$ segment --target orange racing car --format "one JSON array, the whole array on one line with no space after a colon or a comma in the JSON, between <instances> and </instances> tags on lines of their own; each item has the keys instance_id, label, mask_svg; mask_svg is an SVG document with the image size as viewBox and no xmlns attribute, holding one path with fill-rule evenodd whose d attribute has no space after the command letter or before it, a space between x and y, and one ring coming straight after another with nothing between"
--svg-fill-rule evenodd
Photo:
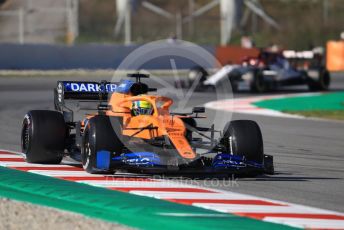
<instances>
[{"instance_id":1,"label":"orange racing car","mask_svg":"<svg viewBox=\"0 0 344 230\"><path fill-rule=\"evenodd\" d=\"M59 164L65 155L81 162L84 169L90 173L112 173L117 170L130 170L144 172L200 172L239 173L257 174L274 172L273 156L263 154L263 143L262 136L259 126L254 121L246 120L229 121L222 131L214 130L214 124L210 127L198 127L196 120L207 118L199 115L205 112L204 107L196 107L189 113L173 113L169 110L174 101L167 97L149 94L153 90L140 80L149 76L140 73L127 75L137 80L123 80L117 83L105 82L84 82L62 81L58 82L55 92L55 111L41 110L32 110L25 115L22 127L21 146L27 162L45 164ZM93 113L86 113L81 120L74 121L74 111L67 105L66 101L88 102L92 101L97 103L97 107Z\"/></svg>"}]
</instances>

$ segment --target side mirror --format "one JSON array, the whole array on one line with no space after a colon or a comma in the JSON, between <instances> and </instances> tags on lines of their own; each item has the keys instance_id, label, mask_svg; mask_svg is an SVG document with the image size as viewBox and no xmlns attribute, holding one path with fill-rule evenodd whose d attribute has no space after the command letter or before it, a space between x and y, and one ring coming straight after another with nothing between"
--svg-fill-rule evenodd
<instances>
[{"instance_id":1,"label":"side mirror","mask_svg":"<svg viewBox=\"0 0 344 230\"><path fill-rule=\"evenodd\" d=\"M205 107L194 107L192 111L192 112L197 114L198 113L205 113Z\"/></svg>"}]
</instances>

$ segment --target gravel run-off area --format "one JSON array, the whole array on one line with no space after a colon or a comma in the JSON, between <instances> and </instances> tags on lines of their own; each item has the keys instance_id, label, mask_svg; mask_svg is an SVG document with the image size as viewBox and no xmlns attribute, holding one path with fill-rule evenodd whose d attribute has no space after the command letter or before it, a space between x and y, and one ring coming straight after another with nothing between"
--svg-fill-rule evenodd
<instances>
[{"instance_id":1,"label":"gravel run-off area","mask_svg":"<svg viewBox=\"0 0 344 230\"><path fill-rule=\"evenodd\" d=\"M30 204L31 203L22 202L1 198L0 201L0 229L13 230L28 230L26 229L35 230L43 229L56 230L64 229L77 230L91 230L95 229L100 230L126 230L133 229L128 227L114 223L107 222L91 218L81 215L48 207Z\"/></svg>"}]
</instances>

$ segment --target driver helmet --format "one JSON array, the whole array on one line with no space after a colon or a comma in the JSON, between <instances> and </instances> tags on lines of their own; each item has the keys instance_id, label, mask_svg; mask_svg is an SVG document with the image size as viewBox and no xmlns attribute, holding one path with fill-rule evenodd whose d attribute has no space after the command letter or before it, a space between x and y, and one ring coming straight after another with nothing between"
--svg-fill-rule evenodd
<instances>
[{"instance_id":1,"label":"driver helmet","mask_svg":"<svg viewBox=\"0 0 344 230\"><path fill-rule=\"evenodd\" d=\"M132 115L136 116L141 115L152 115L153 113L153 108L152 104L147 101L141 100L139 101L134 101L132 104Z\"/></svg>"}]
</instances>

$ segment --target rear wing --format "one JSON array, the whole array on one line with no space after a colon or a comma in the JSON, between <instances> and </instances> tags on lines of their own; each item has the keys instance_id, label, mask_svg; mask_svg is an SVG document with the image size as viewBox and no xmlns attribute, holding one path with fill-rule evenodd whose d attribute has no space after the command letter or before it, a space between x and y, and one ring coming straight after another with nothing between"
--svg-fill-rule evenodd
<instances>
[{"instance_id":1,"label":"rear wing","mask_svg":"<svg viewBox=\"0 0 344 230\"><path fill-rule=\"evenodd\" d=\"M92 101L99 102L98 110L102 110L107 107L104 102L107 102L109 95L115 92L134 96L147 93L153 91L157 90L154 88L150 88L145 84L140 81L141 78L148 78L148 75L142 74L131 74L127 77L136 78L136 82L129 80L122 80L119 82L109 82L105 81L97 82L89 82L67 81L58 81L57 86L54 90L54 101L55 109L64 113L72 113L72 110L68 108L65 104L65 100ZM68 112L64 111L67 110Z\"/></svg>"},{"instance_id":2,"label":"rear wing","mask_svg":"<svg viewBox=\"0 0 344 230\"><path fill-rule=\"evenodd\" d=\"M100 101L104 101L108 99L108 95L116 91L117 87L118 87L118 83L108 82L104 81L100 82L88 82L66 81L58 81L57 86L54 90L54 102L56 110L62 111L65 104L65 100L77 100L81 101L85 100Z\"/></svg>"}]
</instances>

